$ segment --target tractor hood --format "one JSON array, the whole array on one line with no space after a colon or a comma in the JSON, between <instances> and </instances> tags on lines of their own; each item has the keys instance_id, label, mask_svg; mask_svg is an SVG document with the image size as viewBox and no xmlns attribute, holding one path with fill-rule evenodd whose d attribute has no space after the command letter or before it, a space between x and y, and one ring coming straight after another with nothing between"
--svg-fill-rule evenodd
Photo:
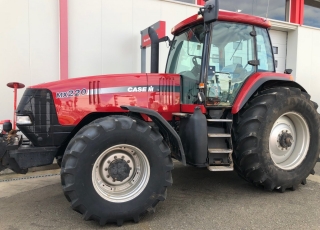
<instances>
[{"instance_id":1,"label":"tractor hood","mask_svg":"<svg viewBox=\"0 0 320 230\"><path fill-rule=\"evenodd\" d=\"M60 125L76 125L86 116L91 113L96 112L123 113L124 111L119 107L122 105L136 106L153 109L171 118L171 113L180 111L180 75L172 74L151 74L139 73L137 74L120 74L93 76L63 80L41 84L29 87L28 92L30 95L30 90L37 90L44 89L49 90L52 94L52 98L58 118Z\"/></svg>"}]
</instances>

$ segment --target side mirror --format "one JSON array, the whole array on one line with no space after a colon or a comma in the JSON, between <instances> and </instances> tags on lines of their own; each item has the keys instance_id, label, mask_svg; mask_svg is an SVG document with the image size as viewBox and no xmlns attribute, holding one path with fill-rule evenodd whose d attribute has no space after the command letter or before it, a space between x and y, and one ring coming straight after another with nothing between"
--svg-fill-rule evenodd
<instances>
[{"instance_id":1,"label":"side mirror","mask_svg":"<svg viewBox=\"0 0 320 230\"><path fill-rule=\"evenodd\" d=\"M200 8L200 10L198 14L200 14L203 16L204 20L204 22L208 24L217 20L218 19L219 9L219 0L205 0L205 2L206 2L204 7Z\"/></svg>"},{"instance_id":2,"label":"side mirror","mask_svg":"<svg viewBox=\"0 0 320 230\"><path fill-rule=\"evenodd\" d=\"M285 69L285 72L284 73L286 74L290 74L294 71L291 69Z\"/></svg>"}]
</instances>

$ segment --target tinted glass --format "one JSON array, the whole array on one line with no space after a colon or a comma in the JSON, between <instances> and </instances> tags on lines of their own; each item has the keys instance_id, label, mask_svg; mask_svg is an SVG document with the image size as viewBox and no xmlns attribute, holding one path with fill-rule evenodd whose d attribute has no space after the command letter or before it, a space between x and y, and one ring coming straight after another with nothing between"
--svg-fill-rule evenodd
<instances>
[{"instance_id":1,"label":"tinted glass","mask_svg":"<svg viewBox=\"0 0 320 230\"><path fill-rule=\"evenodd\" d=\"M167 64L166 73L173 73L180 74L182 79L182 94L181 98L182 104L193 104L197 100L198 86L200 78L200 74L202 61L203 44L205 36L203 24L201 24L189 29L188 29L181 34L175 37L173 41L171 46Z\"/></svg>"},{"instance_id":2,"label":"tinted glass","mask_svg":"<svg viewBox=\"0 0 320 230\"><path fill-rule=\"evenodd\" d=\"M253 26L248 25L224 22L216 22L213 27L208 71L207 88L207 96L210 104L210 97L211 101L214 105L230 105L235 98L239 89L247 77L251 75L255 71L254 67L248 64L248 61L253 60L255 56L254 53L254 40L250 33L253 30Z\"/></svg>"},{"instance_id":3,"label":"tinted glass","mask_svg":"<svg viewBox=\"0 0 320 230\"><path fill-rule=\"evenodd\" d=\"M226 10L248 14L254 15L262 17L266 17L268 5L268 0L247 0L243 1L235 0L221 0L220 3L220 8ZM286 20L286 0L270 0L269 7L268 18L284 21Z\"/></svg>"},{"instance_id":4,"label":"tinted glass","mask_svg":"<svg viewBox=\"0 0 320 230\"><path fill-rule=\"evenodd\" d=\"M320 29L320 22L319 18L320 12L320 2L319 2L307 0L305 1L304 10L304 25L315 27L319 27Z\"/></svg>"},{"instance_id":5,"label":"tinted glass","mask_svg":"<svg viewBox=\"0 0 320 230\"><path fill-rule=\"evenodd\" d=\"M258 60L260 61L260 65L258 67L258 72L261 71L266 71L273 72L274 70L274 64L272 50L269 38L268 33L266 29L256 27L257 37L256 36L257 42L257 48Z\"/></svg>"},{"instance_id":6,"label":"tinted glass","mask_svg":"<svg viewBox=\"0 0 320 230\"><path fill-rule=\"evenodd\" d=\"M177 1L188 3L195 4L195 0L174 0Z\"/></svg>"}]
</instances>

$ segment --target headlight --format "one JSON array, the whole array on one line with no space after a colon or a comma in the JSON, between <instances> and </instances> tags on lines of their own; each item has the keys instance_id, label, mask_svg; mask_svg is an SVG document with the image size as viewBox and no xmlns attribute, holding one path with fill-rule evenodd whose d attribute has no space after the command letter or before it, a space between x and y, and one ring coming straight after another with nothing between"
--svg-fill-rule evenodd
<instances>
[{"instance_id":1,"label":"headlight","mask_svg":"<svg viewBox=\"0 0 320 230\"><path fill-rule=\"evenodd\" d=\"M29 116L17 116L16 123L21 125L25 125L32 124L31 120Z\"/></svg>"}]
</instances>

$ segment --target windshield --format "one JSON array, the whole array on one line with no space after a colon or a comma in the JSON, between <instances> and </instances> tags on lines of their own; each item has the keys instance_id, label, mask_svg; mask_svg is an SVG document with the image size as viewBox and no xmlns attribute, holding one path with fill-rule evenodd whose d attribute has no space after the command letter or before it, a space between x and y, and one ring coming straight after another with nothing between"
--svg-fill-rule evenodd
<instances>
[{"instance_id":1,"label":"windshield","mask_svg":"<svg viewBox=\"0 0 320 230\"><path fill-rule=\"evenodd\" d=\"M197 26L190 28L183 33L175 37L172 44L169 55L166 69L166 73L171 73L178 74L186 76L190 78L199 80L200 76L201 63L202 59L203 44L205 35L203 25L197 25Z\"/></svg>"}]
</instances>

